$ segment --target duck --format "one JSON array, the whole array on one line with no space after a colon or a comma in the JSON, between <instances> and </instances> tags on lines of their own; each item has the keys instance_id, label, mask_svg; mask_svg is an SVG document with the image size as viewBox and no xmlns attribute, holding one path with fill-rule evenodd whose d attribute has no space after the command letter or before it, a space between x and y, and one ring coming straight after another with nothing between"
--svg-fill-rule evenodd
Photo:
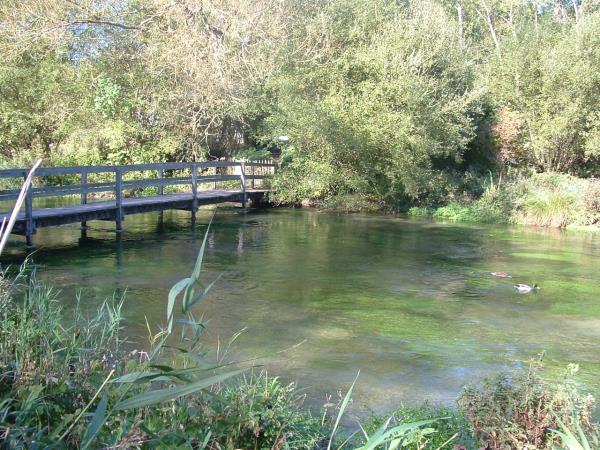
<instances>
[{"instance_id":1,"label":"duck","mask_svg":"<svg viewBox=\"0 0 600 450\"><path fill-rule=\"evenodd\" d=\"M500 278L512 278L512 276L505 272L491 272L490 274L495 277Z\"/></svg>"},{"instance_id":2,"label":"duck","mask_svg":"<svg viewBox=\"0 0 600 450\"><path fill-rule=\"evenodd\" d=\"M518 293L530 293L535 292L541 288L536 284L532 286L525 284L517 284L513 286Z\"/></svg>"}]
</instances>

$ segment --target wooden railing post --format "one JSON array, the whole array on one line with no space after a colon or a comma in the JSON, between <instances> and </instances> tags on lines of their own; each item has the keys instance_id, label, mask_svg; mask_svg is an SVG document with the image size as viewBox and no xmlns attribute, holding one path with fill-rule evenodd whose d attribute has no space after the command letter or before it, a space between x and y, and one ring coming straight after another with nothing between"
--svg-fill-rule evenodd
<instances>
[{"instance_id":1,"label":"wooden railing post","mask_svg":"<svg viewBox=\"0 0 600 450\"><path fill-rule=\"evenodd\" d=\"M216 190L217 186L217 182L216 180L218 169L215 165L214 169L214 173L215 179L213 182L213 190Z\"/></svg>"},{"instance_id":2,"label":"wooden railing post","mask_svg":"<svg viewBox=\"0 0 600 450\"><path fill-rule=\"evenodd\" d=\"M161 197L164 193L164 187L162 183L163 182L164 174L164 170L165 169L162 168L158 169L158 177L160 180L160 184L158 188L158 195L161 195Z\"/></svg>"},{"instance_id":3,"label":"wooden railing post","mask_svg":"<svg viewBox=\"0 0 600 450\"><path fill-rule=\"evenodd\" d=\"M245 162L241 162L240 165L240 178L242 189L242 207L244 208L246 207L247 199L246 187L245 168Z\"/></svg>"},{"instance_id":4,"label":"wooden railing post","mask_svg":"<svg viewBox=\"0 0 600 450\"><path fill-rule=\"evenodd\" d=\"M120 233L122 231L123 211L122 202L123 204L122 191L122 172L121 168L115 168L115 186L116 208L116 232Z\"/></svg>"},{"instance_id":5,"label":"wooden railing post","mask_svg":"<svg viewBox=\"0 0 600 450\"><path fill-rule=\"evenodd\" d=\"M88 177L88 173L86 169L83 169L81 175L81 186L82 184L81 193L81 200L80 202L83 206L83 204L87 204L87 189ZM87 227L87 222L82 220L81 225L82 230L85 230Z\"/></svg>"},{"instance_id":6,"label":"wooden railing post","mask_svg":"<svg viewBox=\"0 0 600 450\"><path fill-rule=\"evenodd\" d=\"M197 193L198 195L197 180L197 165L193 163L192 162L191 168L191 172L192 196L193 194L192 203L192 212L195 216L195 213L198 208L198 200Z\"/></svg>"},{"instance_id":7,"label":"wooden railing post","mask_svg":"<svg viewBox=\"0 0 600 450\"><path fill-rule=\"evenodd\" d=\"M32 237L35 232L34 224L33 219L33 186L30 186L27 192L25 200L25 205L26 235L26 244L29 248L33 246L33 242ZM28 173L27 171L23 173L24 180L27 180Z\"/></svg>"},{"instance_id":8,"label":"wooden railing post","mask_svg":"<svg viewBox=\"0 0 600 450\"><path fill-rule=\"evenodd\" d=\"M251 182L251 189L255 189L255 178L254 180L255 172L255 168L254 164L252 165L251 166L251 173L252 177Z\"/></svg>"}]
</instances>

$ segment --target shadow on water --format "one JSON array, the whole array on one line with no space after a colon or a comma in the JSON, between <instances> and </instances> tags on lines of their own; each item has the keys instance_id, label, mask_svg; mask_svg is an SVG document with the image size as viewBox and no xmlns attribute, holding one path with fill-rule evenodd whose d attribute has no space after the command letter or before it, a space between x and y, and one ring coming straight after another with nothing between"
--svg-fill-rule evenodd
<instances>
[{"instance_id":1,"label":"shadow on water","mask_svg":"<svg viewBox=\"0 0 600 450\"><path fill-rule=\"evenodd\" d=\"M451 402L463 384L489 373L521 367L545 350L548 369L556 375L571 361L580 364L585 385L598 394L600 323L599 239L588 234L562 233L512 227L460 225L408 220L397 216L341 215L302 210L273 210L242 213L238 208L219 209L209 235L205 258L205 279L224 274L207 299L198 308L198 314L210 320L208 340L226 339L241 328L248 328L235 347L238 356L262 355L306 342L287 353L263 359L267 368L287 378L299 380L317 400L350 382L360 368L361 378L357 390L357 404L376 409L388 408L400 401L428 400ZM107 297L127 291L125 309L128 337L142 343L146 335L144 318L155 324L165 323L165 300L171 286L190 272L212 211L202 211L192 230L189 213L144 214L126 218L124 234L117 240L110 222L94 222L83 239L77 225L40 230L35 241L44 244L33 256L42 276L62 290L64 302L73 301L79 289L85 304L92 308ZM512 288L513 282L539 283L543 289L536 295L517 295ZM511 272L513 279L496 279L489 274L493 271ZM16 245L8 262L18 262L24 255Z\"/></svg>"}]
</instances>

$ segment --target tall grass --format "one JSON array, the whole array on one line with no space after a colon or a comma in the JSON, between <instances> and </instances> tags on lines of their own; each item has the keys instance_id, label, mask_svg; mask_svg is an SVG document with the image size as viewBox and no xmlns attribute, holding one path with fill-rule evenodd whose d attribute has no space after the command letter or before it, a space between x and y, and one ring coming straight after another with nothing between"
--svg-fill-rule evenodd
<instances>
[{"instance_id":1,"label":"tall grass","mask_svg":"<svg viewBox=\"0 0 600 450\"><path fill-rule=\"evenodd\" d=\"M494 182L493 178L482 182L482 194L475 199L471 198L461 201L453 199L444 206L434 208L418 207L409 209L410 216L428 216L447 221L509 223L557 228L574 227L597 227L600 222L600 179L582 179L563 174L543 173L526 175L516 174Z\"/></svg>"}]
</instances>

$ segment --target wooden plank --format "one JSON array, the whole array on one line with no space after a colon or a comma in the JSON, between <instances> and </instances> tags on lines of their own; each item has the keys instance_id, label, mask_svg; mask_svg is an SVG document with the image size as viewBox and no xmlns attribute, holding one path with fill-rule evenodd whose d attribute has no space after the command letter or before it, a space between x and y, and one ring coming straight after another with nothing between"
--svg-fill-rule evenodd
<instances>
[{"instance_id":1,"label":"wooden plank","mask_svg":"<svg viewBox=\"0 0 600 450\"><path fill-rule=\"evenodd\" d=\"M81 186L80 203L83 204L87 204L87 196L88 192L87 189L88 179L87 174L88 176L87 170L83 169L81 176ZM87 222L85 221L81 221L81 227L83 234L87 228Z\"/></svg>"},{"instance_id":2,"label":"wooden plank","mask_svg":"<svg viewBox=\"0 0 600 450\"><path fill-rule=\"evenodd\" d=\"M38 228L61 225L92 220L116 220L118 214L115 202L111 201L100 202L51 208L37 208L32 210L32 217L34 224L34 228ZM122 205L123 215L133 214L154 211L162 211L166 209L179 209L192 210L193 200L191 194L187 193L167 195L137 198L123 198ZM198 205L204 205L228 202L242 202L245 194L240 190L218 190L214 191L199 191L197 197ZM13 233L26 235L26 222L25 214L20 212ZM268 190L246 190L246 196L258 201ZM8 217L10 213L0 213L0 222L4 217Z\"/></svg>"},{"instance_id":3,"label":"wooden plank","mask_svg":"<svg viewBox=\"0 0 600 450\"><path fill-rule=\"evenodd\" d=\"M198 190L197 169L196 165L192 164L191 171L191 186L193 199L192 208L193 217L195 217L195 213L198 207L198 203L197 198Z\"/></svg>"},{"instance_id":4,"label":"wooden plank","mask_svg":"<svg viewBox=\"0 0 600 450\"><path fill-rule=\"evenodd\" d=\"M88 185L87 178L87 174L88 176L87 170L83 170L81 176L81 187L80 192L81 190L81 194L80 200L81 198L81 204L86 204L87 202Z\"/></svg>"},{"instance_id":5,"label":"wooden plank","mask_svg":"<svg viewBox=\"0 0 600 450\"><path fill-rule=\"evenodd\" d=\"M240 171L240 177L241 185L243 193L242 202L242 208L246 208L247 199L246 192L246 186L245 169L245 165L242 161Z\"/></svg>"}]
</instances>

